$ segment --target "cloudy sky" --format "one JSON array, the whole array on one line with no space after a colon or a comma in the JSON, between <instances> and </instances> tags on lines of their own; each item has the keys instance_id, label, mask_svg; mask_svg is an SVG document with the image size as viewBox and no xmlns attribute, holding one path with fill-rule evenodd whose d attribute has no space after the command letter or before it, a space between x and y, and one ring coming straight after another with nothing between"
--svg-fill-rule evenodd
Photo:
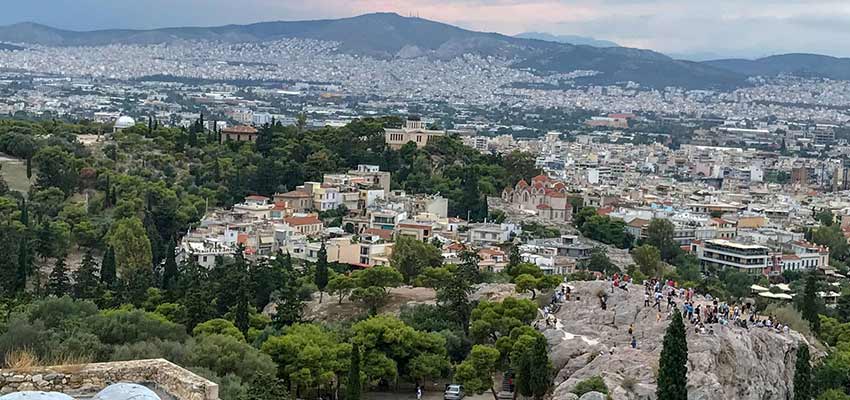
<instances>
[{"instance_id":1,"label":"cloudy sky","mask_svg":"<svg viewBox=\"0 0 850 400\"><path fill-rule=\"evenodd\" d=\"M413 14L475 30L494 31L509 34L531 31L590 36L614 41L626 46L647 48L674 54L711 53L726 56L756 56L785 52L811 52L850 57L850 1L846 0L5 0L0 15L0 24L33 21L67 29L140 28L193 25L215 25L273 20L293 20L343 17L378 11L390 11L405 15Z\"/></svg>"}]
</instances>

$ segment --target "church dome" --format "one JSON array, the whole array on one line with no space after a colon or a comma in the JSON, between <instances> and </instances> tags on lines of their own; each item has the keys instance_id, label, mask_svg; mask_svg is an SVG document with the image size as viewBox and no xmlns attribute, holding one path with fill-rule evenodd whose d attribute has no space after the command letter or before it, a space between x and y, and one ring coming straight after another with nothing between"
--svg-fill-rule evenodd
<instances>
[{"instance_id":1,"label":"church dome","mask_svg":"<svg viewBox=\"0 0 850 400\"><path fill-rule=\"evenodd\" d=\"M131 127L135 125L135 121L132 117L126 116L122 116L117 119L117 120L114 126L117 129L122 129Z\"/></svg>"}]
</instances>

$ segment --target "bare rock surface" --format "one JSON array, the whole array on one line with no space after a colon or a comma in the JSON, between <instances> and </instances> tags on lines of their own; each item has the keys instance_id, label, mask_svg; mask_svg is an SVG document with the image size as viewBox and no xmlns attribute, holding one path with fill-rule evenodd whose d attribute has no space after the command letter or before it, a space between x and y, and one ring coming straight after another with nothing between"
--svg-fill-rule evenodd
<instances>
[{"instance_id":1,"label":"bare rock surface","mask_svg":"<svg viewBox=\"0 0 850 400\"><path fill-rule=\"evenodd\" d=\"M668 314L664 303L660 312L643 305L643 288L636 285L628 292L617 289L615 293L610 293L610 283L598 282L573 282L573 301L565 302L556 315L558 320L555 326L547 327L541 322L551 350L550 357L556 372L554 399L565 398L577 383L594 376L601 376L608 387L612 399L655 399L656 379L663 338L668 322ZM791 397L796 349L805 338L797 332L781 333L771 329L753 327L749 329L713 324L705 327L714 330L713 334L700 334L686 321L688 349L688 398L694 400L725 399L747 400L786 399ZM608 307L604 312L599 305L598 295L602 291L608 294ZM633 323L637 349L630 348L631 337L627 331ZM697 302L707 302L698 295Z\"/></svg>"}]
</instances>

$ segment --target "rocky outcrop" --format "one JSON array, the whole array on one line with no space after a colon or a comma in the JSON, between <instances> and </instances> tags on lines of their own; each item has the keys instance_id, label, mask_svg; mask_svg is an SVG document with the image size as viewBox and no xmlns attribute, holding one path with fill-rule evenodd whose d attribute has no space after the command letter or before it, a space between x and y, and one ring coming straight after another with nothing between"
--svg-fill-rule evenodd
<instances>
[{"instance_id":1,"label":"rocky outcrop","mask_svg":"<svg viewBox=\"0 0 850 400\"><path fill-rule=\"evenodd\" d=\"M660 312L643 305L643 288L635 286L629 293L618 289L611 294L609 284L604 282L575 282L574 299L576 295L581 299L565 302L557 314L557 325L543 328L551 349L550 356L556 373L554 399L565 398L575 385L585 379L598 375L604 379L613 400L632 399L654 399L659 356L661 351L663 337L668 323L666 308L663 304ZM763 328L744 328L715 325L709 327L714 333L699 334L686 322L689 355L688 366L688 398L692 400L727 399L745 400L788 399L793 395L792 385L796 350L799 342L807 340L797 332L782 333ZM599 291L605 291L608 296L608 310L601 310L598 298ZM631 348L628 328L633 325L637 348Z\"/></svg>"},{"instance_id":2,"label":"rocky outcrop","mask_svg":"<svg viewBox=\"0 0 850 400\"><path fill-rule=\"evenodd\" d=\"M37 391L66 393L81 398L90 398L94 394L112 384L118 382L149 383L167 393L169 397L178 400L218 400L218 385L164 359L155 359L151 360L141 360L73 365L65 365L46 367L36 367L21 369L0 369L0 396L12 393Z\"/></svg>"}]
</instances>

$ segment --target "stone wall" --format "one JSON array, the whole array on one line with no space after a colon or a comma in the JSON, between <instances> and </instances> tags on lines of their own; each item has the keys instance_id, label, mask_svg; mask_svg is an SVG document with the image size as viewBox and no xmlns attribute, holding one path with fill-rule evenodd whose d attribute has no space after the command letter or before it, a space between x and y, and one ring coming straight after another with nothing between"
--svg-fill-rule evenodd
<instances>
[{"instance_id":1,"label":"stone wall","mask_svg":"<svg viewBox=\"0 0 850 400\"><path fill-rule=\"evenodd\" d=\"M21 391L28 391L32 390L60 392L75 395L91 395L111 384L121 382L154 384L156 388L166 392L176 400L218 400L218 385L164 359L154 359L120 362L98 363L75 365L66 365L13 370L9 369L0 369L0 395Z\"/></svg>"}]
</instances>

